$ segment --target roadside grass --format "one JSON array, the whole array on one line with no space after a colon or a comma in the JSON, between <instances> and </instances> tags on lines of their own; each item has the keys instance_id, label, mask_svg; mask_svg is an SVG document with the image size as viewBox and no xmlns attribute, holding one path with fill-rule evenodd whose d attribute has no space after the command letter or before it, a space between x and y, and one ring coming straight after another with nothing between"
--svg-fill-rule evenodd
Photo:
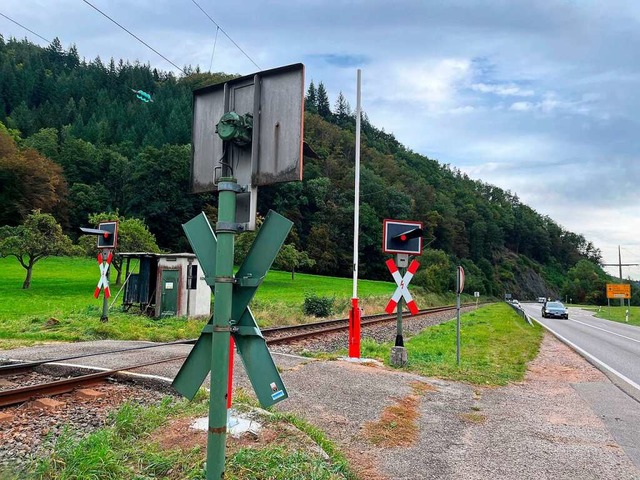
<instances>
[{"instance_id":1,"label":"roadside grass","mask_svg":"<svg viewBox=\"0 0 640 480\"><path fill-rule=\"evenodd\" d=\"M635 306L627 307L629 306L612 305L610 306L584 306L579 308L581 308L595 312L596 317L621 323L625 323L636 326L640 326L640 307ZM627 323L626 319L626 311L629 310L629 318ZM612 300L613 303L616 300Z\"/></svg>"},{"instance_id":2,"label":"roadside grass","mask_svg":"<svg viewBox=\"0 0 640 480\"><path fill-rule=\"evenodd\" d=\"M156 440L162 436L162 429L173 420L182 418L189 422L191 418L206 415L208 407L205 395L200 395L192 402L167 398L156 406L143 406L126 403L112 416L108 425L83 438L78 438L70 429L50 441L51 453L38 459L24 472L6 472L7 478L20 478L25 474L41 480L85 480L91 478L110 480L123 479L148 480L159 478L170 480L205 479L206 435L202 432L199 441L188 440L185 445L172 444L171 448L166 448ZM260 420L264 428L272 429L297 427L296 434L304 437L304 441L288 442L282 437L252 444L248 447L241 441L227 449L225 478L231 480L269 479L280 480L303 478L322 480L357 480L344 457L334 444L327 440L323 433L291 414L273 414ZM319 446L329 457L324 457L317 451ZM303 442L315 447L304 449Z\"/></svg>"},{"instance_id":3,"label":"roadside grass","mask_svg":"<svg viewBox=\"0 0 640 480\"><path fill-rule=\"evenodd\" d=\"M103 298L95 299L92 295L100 275L96 261L91 258L49 257L35 264L31 288L26 290L21 289L26 272L13 257L0 258L0 350L46 342L65 342L103 339L130 340L168 341L198 337L207 319L188 319L176 317L157 319L122 311L120 296L109 310L109 322L100 322ZM306 294L312 293L334 299L334 318L346 317L351 305L352 279L321 276L297 273L292 281L290 272L269 271L250 306L261 327L309 322L317 318L303 314L302 306ZM382 312L395 288L395 282L359 280L360 303L366 314ZM421 308L454 303L456 296L428 294L415 287L411 292ZM112 303L121 286L112 284Z\"/></svg>"},{"instance_id":4,"label":"roadside grass","mask_svg":"<svg viewBox=\"0 0 640 480\"><path fill-rule=\"evenodd\" d=\"M461 361L459 367L456 362L456 321L452 320L429 328L405 341L405 346L408 352L408 362L404 369L426 376L487 385L505 385L510 382L521 381L524 377L528 363L537 355L543 334L542 328L538 325L530 326L507 305L502 303L495 303L461 315ZM362 356L376 358L388 365L392 343L379 344L366 338L362 343Z\"/></svg>"}]
</instances>

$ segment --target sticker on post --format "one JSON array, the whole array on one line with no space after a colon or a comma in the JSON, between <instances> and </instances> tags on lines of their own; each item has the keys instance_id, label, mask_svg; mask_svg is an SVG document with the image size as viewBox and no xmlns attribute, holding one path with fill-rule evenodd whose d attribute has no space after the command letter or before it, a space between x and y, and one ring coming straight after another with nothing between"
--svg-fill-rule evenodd
<instances>
[{"instance_id":1,"label":"sticker on post","mask_svg":"<svg viewBox=\"0 0 640 480\"><path fill-rule=\"evenodd\" d=\"M284 395L284 394L283 390L279 390L277 391L271 395L272 399L273 400L275 401L276 400L283 397Z\"/></svg>"}]
</instances>

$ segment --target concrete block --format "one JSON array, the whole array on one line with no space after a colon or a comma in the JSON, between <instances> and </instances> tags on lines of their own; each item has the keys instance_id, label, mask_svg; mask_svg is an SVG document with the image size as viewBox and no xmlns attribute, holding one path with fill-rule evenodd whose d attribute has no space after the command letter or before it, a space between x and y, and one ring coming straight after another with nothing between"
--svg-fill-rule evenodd
<instances>
[{"instance_id":1,"label":"concrete block","mask_svg":"<svg viewBox=\"0 0 640 480\"><path fill-rule=\"evenodd\" d=\"M405 347L396 346L392 348L391 353L390 361L391 365L401 367L407 365L408 358L407 351Z\"/></svg>"},{"instance_id":2,"label":"concrete block","mask_svg":"<svg viewBox=\"0 0 640 480\"><path fill-rule=\"evenodd\" d=\"M7 423L12 422L15 417L13 414L4 413L0 413L0 423Z\"/></svg>"},{"instance_id":3,"label":"concrete block","mask_svg":"<svg viewBox=\"0 0 640 480\"><path fill-rule=\"evenodd\" d=\"M76 393L80 398L92 400L99 398L100 398L104 395L100 392L92 389L80 389L76 391Z\"/></svg>"},{"instance_id":4,"label":"concrete block","mask_svg":"<svg viewBox=\"0 0 640 480\"><path fill-rule=\"evenodd\" d=\"M33 404L36 407L44 409L55 409L60 407L64 405L64 403L50 398L41 398L34 401Z\"/></svg>"}]
</instances>

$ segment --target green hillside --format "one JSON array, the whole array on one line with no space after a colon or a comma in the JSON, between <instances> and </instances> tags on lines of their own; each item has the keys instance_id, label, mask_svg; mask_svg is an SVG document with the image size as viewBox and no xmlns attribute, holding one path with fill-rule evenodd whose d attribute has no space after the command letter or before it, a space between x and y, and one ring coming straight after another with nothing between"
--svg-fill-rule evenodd
<instances>
[{"instance_id":1,"label":"green hillside","mask_svg":"<svg viewBox=\"0 0 640 480\"><path fill-rule=\"evenodd\" d=\"M121 215L143 219L162 248L173 252L189 249L180 225L203 210L215 218L217 200L214 195L188 195L192 88L229 79L231 75L187 68L184 78L124 60L82 60L75 45L65 50L57 39L45 49L26 41L0 37L0 120L7 128L0 129L0 225L18 225L33 208L52 213L73 239L92 213L118 211ZM456 264L465 266L467 290L500 297L505 291L523 299L567 294L578 301L603 302L605 275L598 265L600 253L587 239L566 229L520 202L516 194L470 178L457 169L409 150L388 133L371 125L365 114L363 120L361 188L361 277L388 280L381 244L383 218L413 219L424 223L426 249L414 284L436 294L452 290ZM323 83L311 84L307 94L304 138L320 158L305 158L304 181L261 188L258 209L262 215L272 208L295 222L288 243L307 253L313 264L302 268L309 273L349 277L352 270L352 243L355 119L349 105L341 95L332 111ZM137 99L132 90L148 91L154 100L148 104Z\"/></svg>"}]
</instances>

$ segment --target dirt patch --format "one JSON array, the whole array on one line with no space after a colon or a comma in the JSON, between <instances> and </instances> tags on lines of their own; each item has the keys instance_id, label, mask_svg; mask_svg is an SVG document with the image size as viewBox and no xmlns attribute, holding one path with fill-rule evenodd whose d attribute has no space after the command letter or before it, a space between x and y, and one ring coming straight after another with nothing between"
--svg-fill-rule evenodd
<instances>
[{"instance_id":1,"label":"dirt patch","mask_svg":"<svg viewBox=\"0 0 640 480\"><path fill-rule=\"evenodd\" d=\"M530 365L524 381L543 382L575 383L582 382L593 382L606 381L607 379L605 375L595 368L567 346L556 340L550 335L545 335L540 349L540 353Z\"/></svg>"},{"instance_id":2,"label":"dirt patch","mask_svg":"<svg viewBox=\"0 0 640 480\"><path fill-rule=\"evenodd\" d=\"M460 413L460 417L467 422L471 423L480 424L485 422L486 420L486 416L480 413L476 412L470 412L461 414Z\"/></svg>"},{"instance_id":3,"label":"dirt patch","mask_svg":"<svg viewBox=\"0 0 640 480\"><path fill-rule=\"evenodd\" d=\"M435 392L439 390L436 387L428 383L420 381L414 381L409 384L416 395L422 395L429 392Z\"/></svg>"},{"instance_id":4,"label":"dirt patch","mask_svg":"<svg viewBox=\"0 0 640 480\"><path fill-rule=\"evenodd\" d=\"M390 406L386 407L378 421L365 423L364 428L365 437L374 445L382 447L410 446L417 441L419 431L417 421L419 414L418 409L420 402L420 397L415 395L411 395L400 399L396 399L395 404Z\"/></svg>"},{"instance_id":5,"label":"dirt patch","mask_svg":"<svg viewBox=\"0 0 640 480\"><path fill-rule=\"evenodd\" d=\"M227 455L232 455L239 450L245 448L264 448L275 444L290 451L301 451L327 458L326 453L310 438L293 426L285 422L268 422L261 421L262 427L258 433L246 432L238 436L227 435ZM206 450L207 440L207 431L191 428L197 418L187 417L172 420L157 430L150 438L163 450L178 450L187 452L198 446L203 447L203 454Z\"/></svg>"}]
</instances>

